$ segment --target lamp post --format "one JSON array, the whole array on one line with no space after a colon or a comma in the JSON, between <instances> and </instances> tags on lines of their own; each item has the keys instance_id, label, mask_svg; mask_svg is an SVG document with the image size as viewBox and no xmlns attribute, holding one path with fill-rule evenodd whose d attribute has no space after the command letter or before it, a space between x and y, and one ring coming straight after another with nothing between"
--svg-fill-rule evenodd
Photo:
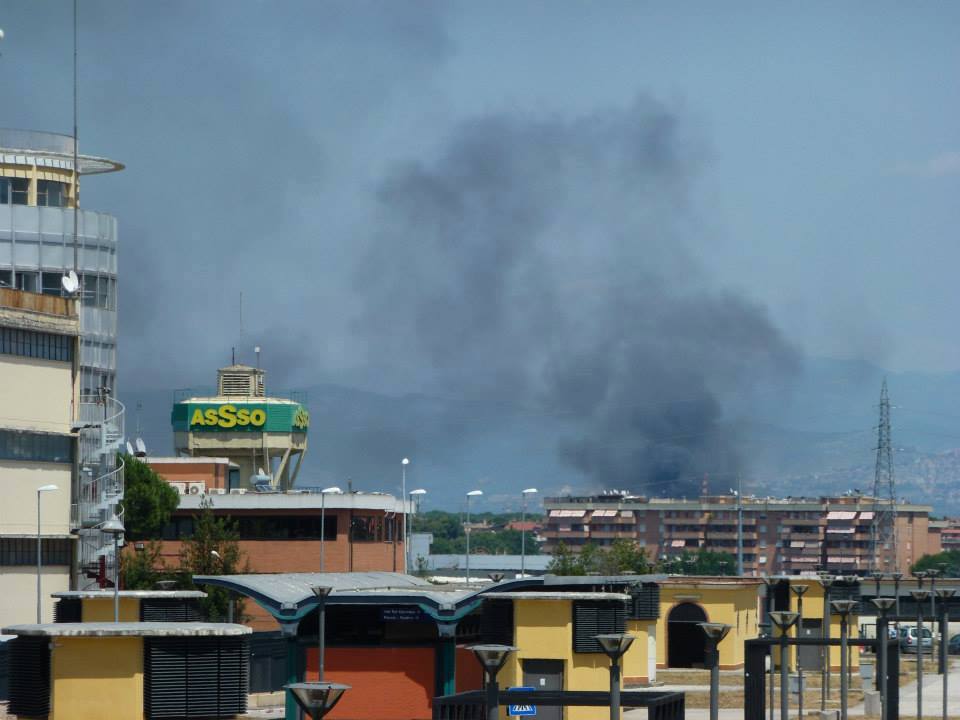
<instances>
[{"instance_id":1,"label":"lamp post","mask_svg":"<svg viewBox=\"0 0 960 720\"><path fill-rule=\"evenodd\" d=\"M903 572L895 572L890 575L894 579L895 590L894 597L896 602L895 605L896 626L899 632L900 599L900 595L899 591L900 583L903 577Z\"/></svg>"},{"instance_id":2,"label":"lamp post","mask_svg":"<svg viewBox=\"0 0 960 720\"><path fill-rule=\"evenodd\" d=\"M773 609L773 588L779 582L768 575L763 575L761 578L765 585L765 602L766 622L768 629L767 633L769 637L773 637L770 615ZM773 720L774 712L774 700L775 672L772 648L771 649L768 673L769 697L768 706L769 720Z\"/></svg>"},{"instance_id":3,"label":"lamp post","mask_svg":"<svg viewBox=\"0 0 960 720\"><path fill-rule=\"evenodd\" d=\"M421 488L410 490L409 497L415 514L419 516L420 506L420 501L423 496L427 494L427 490ZM404 552L407 559L407 565L409 568L409 539L412 535L412 528L408 528L407 537L404 538Z\"/></svg>"},{"instance_id":4,"label":"lamp post","mask_svg":"<svg viewBox=\"0 0 960 720\"><path fill-rule=\"evenodd\" d=\"M100 531L109 534L113 536L114 548L114 622L119 623L119 567L120 563L119 550L119 538L125 531L124 525L115 514L111 519L101 524Z\"/></svg>"},{"instance_id":5,"label":"lamp post","mask_svg":"<svg viewBox=\"0 0 960 720\"><path fill-rule=\"evenodd\" d=\"M311 590L318 600L318 682L324 682L325 668L325 606L326 600L333 588L326 586L312 586Z\"/></svg>"},{"instance_id":6,"label":"lamp post","mask_svg":"<svg viewBox=\"0 0 960 720\"><path fill-rule=\"evenodd\" d=\"M407 574L408 570L407 563L406 543L407 537L407 514L405 504L407 500L406 487L406 469L410 462L409 458L405 457L401 460L402 470L402 477L401 500L403 505L402 526L402 536L404 544L404 556L403 573Z\"/></svg>"},{"instance_id":7,"label":"lamp post","mask_svg":"<svg viewBox=\"0 0 960 720\"><path fill-rule=\"evenodd\" d=\"M612 634L601 634L594 636L605 654L610 658L610 720L620 720L620 692L621 672L620 659L629 648L634 640L634 636L626 633L614 633Z\"/></svg>"},{"instance_id":8,"label":"lamp post","mask_svg":"<svg viewBox=\"0 0 960 720\"><path fill-rule=\"evenodd\" d=\"M41 585L42 563L41 509L41 494L45 492L49 492L58 490L58 486L54 484L37 487L37 529L36 552L37 573L36 578L36 610L37 624L42 623L42 594Z\"/></svg>"},{"instance_id":9,"label":"lamp post","mask_svg":"<svg viewBox=\"0 0 960 720\"><path fill-rule=\"evenodd\" d=\"M469 646L486 672L486 707L488 720L498 720L499 708L499 687L497 681L497 674L505 663L510 653L517 649L513 646L490 644Z\"/></svg>"},{"instance_id":10,"label":"lamp post","mask_svg":"<svg viewBox=\"0 0 960 720\"><path fill-rule=\"evenodd\" d=\"M875 593L874 597L876 598L880 597L880 583L882 579L884 574L879 571L875 571L869 574L874 579L875 585Z\"/></svg>"},{"instance_id":11,"label":"lamp post","mask_svg":"<svg viewBox=\"0 0 960 720\"><path fill-rule=\"evenodd\" d=\"M848 575L842 576L843 582L850 586L860 585L861 579L859 576L850 574L852 575ZM852 663L850 657L849 645L848 647L847 658L847 684L848 690L852 679ZM849 636L849 627L848 629L848 638Z\"/></svg>"},{"instance_id":12,"label":"lamp post","mask_svg":"<svg viewBox=\"0 0 960 720\"><path fill-rule=\"evenodd\" d=\"M851 600L836 600L831 602L831 609L841 616L841 686L840 690L841 698L841 720L847 720L849 678L848 677L848 618L857 605L857 601Z\"/></svg>"},{"instance_id":13,"label":"lamp post","mask_svg":"<svg viewBox=\"0 0 960 720\"><path fill-rule=\"evenodd\" d=\"M877 633L879 645L877 665L880 681L881 703L881 720L887 720L888 715L887 696L888 691L887 662L887 650L889 637L887 616L890 609L895 606L896 602L895 598L885 597L874 597L871 602L876 606L878 612Z\"/></svg>"},{"instance_id":14,"label":"lamp post","mask_svg":"<svg viewBox=\"0 0 960 720\"><path fill-rule=\"evenodd\" d=\"M942 588L937 591L937 595L941 600L941 626L943 629L941 633L940 655L942 666L943 685L942 690L942 719L946 720L948 715L948 686L949 664L948 646L949 624L949 600L956 595L957 590L952 588Z\"/></svg>"},{"instance_id":15,"label":"lamp post","mask_svg":"<svg viewBox=\"0 0 960 720\"><path fill-rule=\"evenodd\" d=\"M932 570L927 573L931 580L930 595L930 603L932 623L936 615L936 609L935 605L936 597L936 580L940 572Z\"/></svg>"},{"instance_id":16,"label":"lamp post","mask_svg":"<svg viewBox=\"0 0 960 720\"><path fill-rule=\"evenodd\" d=\"M826 712L826 701L830 692L831 670L831 647L829 643L831 632L831 623L832 619L830 595L830 589L834 581L833 577L828 572L821 575L819 582L823 588L824 593L823 604L822 634L827 643L823 648L823 676L821 680L821 713Z\"/></svg>"},{"instance_id":17,"label":"lamp post","mask_svg":"<svg viewBox=\"0 0 960 720\"><path fill-rule=\"evenodd\" d=\"M291 691L301 709L314 720L319 720L332 710L334 706L338 703L345 691L349 690L351 686L343 684L322 682L314 683L305 682L286 684L283 689Z\"/></svg>"},{"instance_id":18,"label":"lamp post","mask_svg":"<svg viewBox=\"0 0 960 720\"><path fill-rule=\"evenodd\" d=\"M708 640L708 657L710 665L710 720L718 720L719 714L719 656L718 645L726 636L731 628L728 624L700 622L699 625L703 630Z\"/></svg>"},{"instance_id":19,"label":"lamp post","mask_svg":"<svg viewBox=\"0 0 960 720\"><path fill-rule=\"evenodd\" d=\"M521 578L525 576L525 528L524 524L527 505L527 499L529 495L535 494L539 491L535 488L527 488L522 491L521 529Z\"/></svg>"},{"instance_id":20,"label":"lamp post","mask_svg":"<svg viewBox=\"0 0 960 720\"><path fill-rule=\"evenodd\" d=\"M785 611L775 611L770 613L771 619L780 631L780 647L781 701L780 720L788 720L789 714L788 669L788 649L787 642L789 629L795 624L798 617L797 613Z\"/></svg>"},{"instance_id":21,"label":"lamp post","mask_svg":"<svg viewBox=\"0 0 960 720\"><path fill-rule=\"evenodd\" d=\"M483 491L478 489L470 491L466 493L466 522L464 527L466 538L466 581L469 585L470 579L470 538L471 534L470 517L470 499L473 497L483 496Z\"/></svg>"},{"instance_id":22,"label":"lamp post","mask_svg":"<svg viewBox=\"0 0 960 720\"><path fill-rule=\"evenodd\" d=\"M325 573L325 498L327 494L342 494L342 490L338 487L335 486L321 489L321 528L320 551L320 572Z\"/></svg>"},{"instance_id":23,"label":"lamp post","mask_svg":"<svg viewBox=\"0 0 960 720\"><path fill-rule=\"evenodd\" d=\"M809 590L809 586L805 584L799 584L795 585L791 584L790 588L797 597L797 624L796 637L800 639L803 629L803 595ZM804 681L803 669L800 662L800 646L798 645L796 651L796 660L798 680L798 717L803 719L803 705L805 684Z\"/></svg>"},{"instance_id":24,"label":"lamp post","mask_svg":"<svg viewBox=\"0 0 960 720\"><path fill-rule=\"evenodd\" d=\"M918 590L910 591L916 603L916 618L917 624L916 628L917 642L916 646L917 660L917 716L918 720L922 719L923 672L923 631L924 627L923 620L923 605L926 600L931 594L929 590Z\"/></svg>"}]
</instances>

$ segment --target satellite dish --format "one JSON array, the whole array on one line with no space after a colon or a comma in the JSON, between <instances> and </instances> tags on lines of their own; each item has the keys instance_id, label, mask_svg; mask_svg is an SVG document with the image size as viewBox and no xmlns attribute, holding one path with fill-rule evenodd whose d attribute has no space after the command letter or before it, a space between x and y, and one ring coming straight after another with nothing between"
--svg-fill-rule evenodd
<instances>
[{"instance_id":1,"label":"satellite dish","mask_svg":"<svg viewBox=\"0 0 960 720\"><path fill-rule=\"evenodd\" d=\"M71 295L77 292L80 286L79 280L76 273L72 270L69 273L61 278L62 287L67 293Z\"/></svg>"},{"instance_id":2,"label":"satellite dish","mask_svg":"<svg viewBox=\"0 0 960 720\"><path fill-rule=\"evenodd\" d=\"M258 475L261 476L266 476L266 474L261 466L259 469L258 467Z\"/></svg>"},{"instance_id":3,"label":"satellite dish","mask_svg":"<svg viewBox=\"0 0 960 720\"><path fill-rule=\"evenodd\" d=\"M133 447L129 441L128 442L127 440L126 445L127 454L131 456L135 455L134 451Z\"/></svg>"},{"instance_id":4,"label":"satellite dish","mask_svg":"<svg viewBox=\"0 0 960 720\"><path fill-rule=\"evenodd\" d=\"M146 447L144 441L139 437L135 439L136 453L139 456L146 456Z\"/></svg>"}]
</instances>

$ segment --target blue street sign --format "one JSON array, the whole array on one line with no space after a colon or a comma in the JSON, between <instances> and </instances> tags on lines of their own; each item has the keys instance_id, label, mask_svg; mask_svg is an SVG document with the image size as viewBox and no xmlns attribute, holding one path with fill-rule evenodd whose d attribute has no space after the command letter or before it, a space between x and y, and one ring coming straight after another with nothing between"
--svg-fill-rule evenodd
<instances>
[{"instance_id":1,"label":"blue street sign","mask_svg":"<svg viewBox=\"0 0 960 720\"><path fill-rule=\"evenodd\" d=\"M537 710L535 705L508 705L508 716L536 716ZM520 691L531 692L535 690L535 688L527 686L520 686L506 689L509 691Z\"/></svg>"}]
</instances>

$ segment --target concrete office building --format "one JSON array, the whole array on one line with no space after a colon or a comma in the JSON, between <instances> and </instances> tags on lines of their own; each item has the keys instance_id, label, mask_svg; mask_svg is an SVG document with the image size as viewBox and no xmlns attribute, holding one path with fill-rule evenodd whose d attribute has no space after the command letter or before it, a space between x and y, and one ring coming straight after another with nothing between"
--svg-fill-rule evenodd
<instances>
[{"instance_id":1,"label":"concrete office building","mask_svg":"<svg viewBox=\"0 0 960 720\"><path fill-rule=\"evenodd\" d=\"M78 380L79 321L76 302L68 299L0 288L0 487L2 491L0 519L0 625L36 622L38 504L42 565L42 608L44 621L52 618L51 592L65 591L70 587L74 545L71 512L76 441L72 432L79 399ZM56 486L55 490L39 491L46 486Z\"/></svg>"},{"instance_id":2,"label":"concrete office building","mask_svg":"<svg viewBox=\"0 0 960 720\"><path fill-rule=\"evenodd\" d=\"M78 208L78 176L120 171L124 166L114 161L87 155L78 155L78 169L73 166L74 141L71 136L31 131L0 129L0 287L10 287L31 292L60 296L62 275L74 267L74 218L77 222L77 269L82 289L81 346L81 394L94 395L103 387L115 388L117 317L117 222L113 216Z\"/></svg>"},{"instance_id":3,"label":"concrete office building","mask_svg":"<svg viewBox=\"0 0 960 720\"><path fill-rule=\"evenodd\" d=\"M589 542L602 547L620 539L632 540L645 547L650 560L674 557L701 549L737 555L738 509L736 496L706 496L696 499L652 498L615 494L547 498L544 504L547 515L544 552L551 553L561 541L576 552ZM747 575L811 572L821 568L843 573L861 574L872 570L871 529L875 505L874 498L862 496L812 498L743 498L742 528L744 571ZM896 507L896 553L892 546L880 549L879 568L885 572L905 571L923 555L940 552L940 531L929 527L930 506L899 502Z\"/></svg>"}]
</instances>

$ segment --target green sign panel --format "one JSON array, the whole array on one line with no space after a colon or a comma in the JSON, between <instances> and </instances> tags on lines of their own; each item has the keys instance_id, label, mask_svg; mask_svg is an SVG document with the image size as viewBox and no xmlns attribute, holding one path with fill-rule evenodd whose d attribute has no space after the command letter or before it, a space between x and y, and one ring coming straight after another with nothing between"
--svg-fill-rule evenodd
<instances>
[{"instance_id":1,"label":"green sign panel","mask_svg":"<svg viewBox=\"0 0 960 720\"><path fill-rule=\"evenodd\" d=\"M309 425L309 413L302 405L240 402L218 403L201 403L183 402L174 405L171 418L174 432L306 432Z\"/></svg>"}]
</instances>

